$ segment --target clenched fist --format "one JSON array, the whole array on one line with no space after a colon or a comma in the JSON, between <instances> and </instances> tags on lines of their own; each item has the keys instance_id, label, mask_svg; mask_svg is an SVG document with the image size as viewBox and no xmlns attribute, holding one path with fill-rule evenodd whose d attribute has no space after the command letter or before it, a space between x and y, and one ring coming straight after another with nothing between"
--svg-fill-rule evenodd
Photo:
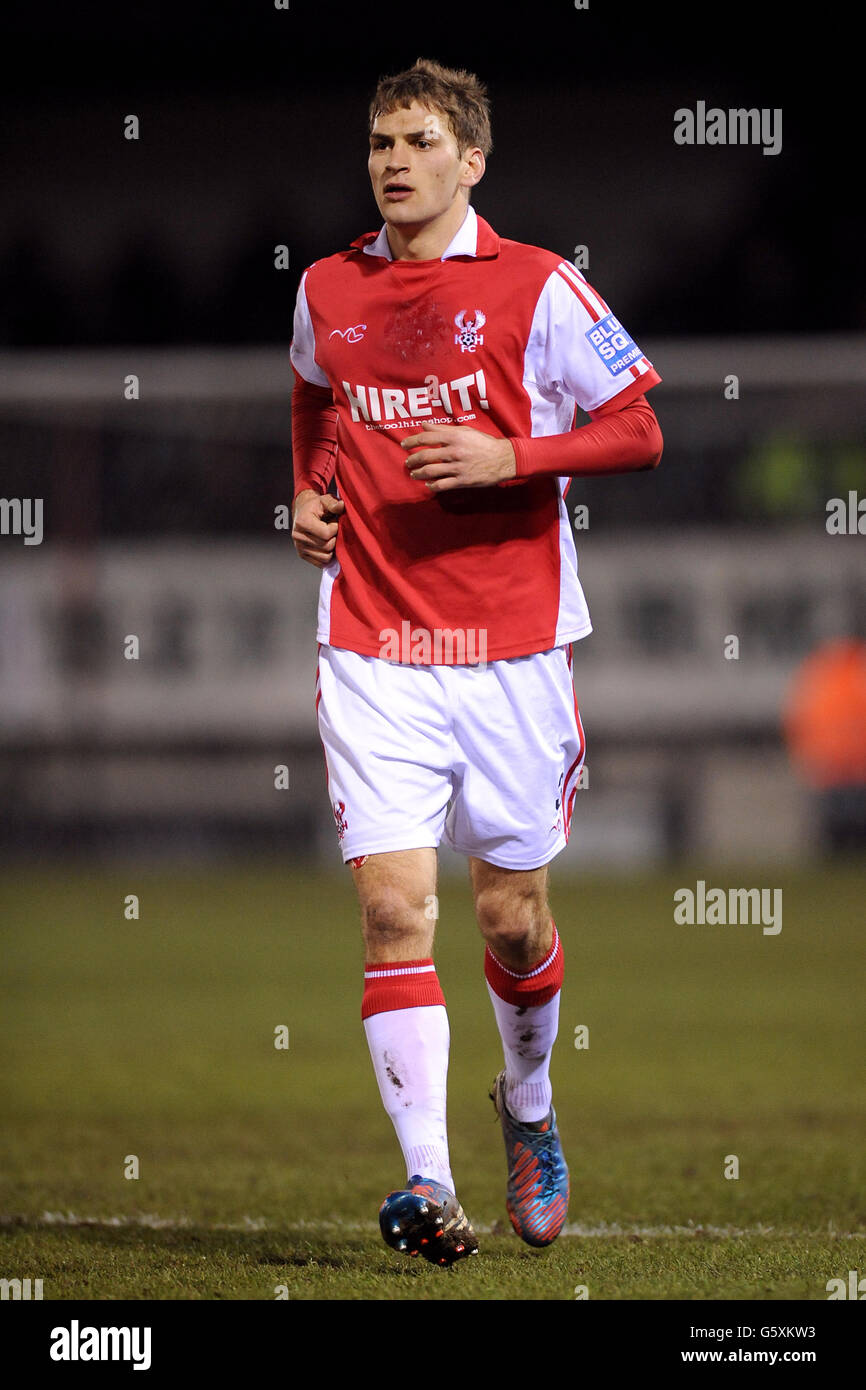
<instances>
[{"instance_id":1,"label":"clenched fist","mask_svg":"<svg viewBox=\"0 0 866 1390\"><path fill-rule=\"evenodd\" d=\"M298 494L294 503L292 538L297 552L301 558L320 568L327 566L334 558L339 517L345 509L345 502L328 494L319 494L309 489Z\"/></svg>"}]
</instances>

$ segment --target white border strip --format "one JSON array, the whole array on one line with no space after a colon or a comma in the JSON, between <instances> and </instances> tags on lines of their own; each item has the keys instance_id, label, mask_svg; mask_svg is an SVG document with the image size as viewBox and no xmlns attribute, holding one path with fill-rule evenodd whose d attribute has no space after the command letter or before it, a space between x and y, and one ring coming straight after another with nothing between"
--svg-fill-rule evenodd
<instances>
[{"instance_id":1,"label":"white border strip","mask_svg":"<svg viewBox=\"0 0 866 1390\"><path fill-rule=\"evenodd\" d=\"M266 1232L277 1234L298 1230L309 1232L341 1232L348 1235L368 1235L379 1229L376 1222L352 1222L335 1218L319 1220L287 1220L285 1224L274 1225L264 1218L244 1216L240 1222L220 1223L201 1222L188 1217L164 1217L151 1213L102 1217L76 1215L72 1212L44 1211L39 1219L20 1215L0 1217L0 1230L29 1229L36 1227L94 1227L167 1230L203 1229L215 1232ZM566 1223L561 1235L591 1239L639 1238L644 1239L682 1238L747 1239L751 1238L866 1240L866 1231L841 1232L831 1224L820 1230L800 1230L782 1229L763 1224L750 1227L723 1226L690 1222L683 1225L623 1225L603 1222L592 1225L581 1223ZM479 1235L510 1234L510 1228L504 1221L493 1225L475 1224L474 1228Z\"/></svg>"}]
</instances>

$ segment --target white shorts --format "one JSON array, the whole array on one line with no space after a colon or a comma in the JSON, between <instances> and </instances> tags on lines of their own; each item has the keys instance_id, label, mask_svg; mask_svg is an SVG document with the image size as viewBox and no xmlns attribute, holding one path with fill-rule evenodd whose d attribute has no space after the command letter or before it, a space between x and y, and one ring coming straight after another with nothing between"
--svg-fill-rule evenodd
<instances>
[{"instance_id":1,"label":"white shorts","mask_svg":"<svg viewBox=\"0 0 866 1390\"><path fill-rule=\"evenodd\" d=\"M572 680L570 645L527 656L492 661L485 666L404 664L320 644L316 701L330 799L344 863L373 853L438 846L443 835L454 850L508 869L530 870L544 865L565 847L569 835L573 802L586 748Z\"/></svg>"}]
</instances>

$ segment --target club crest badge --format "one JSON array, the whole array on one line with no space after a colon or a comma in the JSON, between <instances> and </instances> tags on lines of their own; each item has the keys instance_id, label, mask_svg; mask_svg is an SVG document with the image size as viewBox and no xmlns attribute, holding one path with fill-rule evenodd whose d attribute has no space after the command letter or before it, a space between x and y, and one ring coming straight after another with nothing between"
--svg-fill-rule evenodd
<instances>
[{"instance_id":1,"label":"club crest badge","mask_svg":"<svg viewBox=\"0 0 866 1390\"><path fill-rule=\"evenodd\" d=\"M334 815L337 828L338 840L342 842L348 826L345 816L346 807L345 802L341 800L337 800L333 804L332 808Z\"/></svg>"},{"instance_id":2,"label":"club crest badge","mask_svg":"<svg viewBox=\"0 0 866 1390\"><path fill-rule=\"evenodd\" d=\"M461 310L455 317L454 322L459 331L455 336L455 344L461 347L461 352L474 352L478 346L483 345L484 339L480 331L486 322L486 316L481 310L475 309L473 318L467 310Z\"/></svg>"}]
</instances>

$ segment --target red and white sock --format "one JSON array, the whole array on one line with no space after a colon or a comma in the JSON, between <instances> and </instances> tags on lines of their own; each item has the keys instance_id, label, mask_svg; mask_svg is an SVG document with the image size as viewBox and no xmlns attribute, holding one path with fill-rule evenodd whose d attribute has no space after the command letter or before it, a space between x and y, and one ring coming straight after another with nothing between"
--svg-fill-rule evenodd
<instances>
[{"instance_id":1,"label":"red and white sock","mask_svg":"<svg viewBox=\"0 0 866 1390\"><path fill-rule=\"evenodd\" d=\"M407 1178L419 1174L434 1179L454 1191L449 1157L446 1124L446 1088L450 1038L445 1002L432 959L366 965L362 1015L366 1036L383 1104L393 1123L407 1167Z\"/></svg>"},{"instance_id":2,"label":"red and white sock","mask_svg":"<svg viewBox=\"0 0 866 1390\"><path fill-rule=\"evenodd\" d=\"M563 977L563 951L556 927L553 923L553 942L544 960L527 972L517 972L503 965L487 946L485 954L485 975L504 1050L506 1078L506 1104L513 1117L524 1124L546 1119L551 1106L552 1091L549 1075L549 1063L558 1028L560 996Z\"/></svg>"}]
</instances>

